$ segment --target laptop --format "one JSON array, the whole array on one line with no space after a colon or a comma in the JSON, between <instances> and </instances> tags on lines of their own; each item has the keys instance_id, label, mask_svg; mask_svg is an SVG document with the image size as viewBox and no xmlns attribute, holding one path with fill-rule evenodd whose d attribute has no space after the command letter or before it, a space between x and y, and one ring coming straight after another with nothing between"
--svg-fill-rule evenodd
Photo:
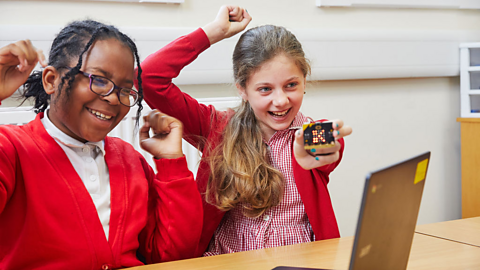
<instances>
[{"instance_id":1,"label":"laptop","mask_svg":"<svg viewBox=\"0 0 480 270\"><path fill-rule=\"evenodd\" d=\"M366 269L371 270L379 269L400 270L406 269L412 243L427 172L430 158L430 152L426 152L385 168L372 172L367 175L355 237L349 269L354 270ZM279 266L274 270L286 270L317 269L319 268L302 268Z\"/></svg>"}]
</instances>

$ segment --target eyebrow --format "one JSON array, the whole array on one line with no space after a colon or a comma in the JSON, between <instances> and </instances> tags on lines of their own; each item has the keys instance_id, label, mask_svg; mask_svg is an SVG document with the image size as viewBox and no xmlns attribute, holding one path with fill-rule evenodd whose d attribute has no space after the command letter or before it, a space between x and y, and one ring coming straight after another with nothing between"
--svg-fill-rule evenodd
<instances>
[{"instance_id":1,"label":"eyebrow","mask_svg":"<svg viewBox=\"0 0 480 270\"><path fill-rule=\"evenodd\" d=\"M96 67L92 67L88 69L92 69L90 70L94 71L102 73L102 75L111 79L113 76L113 74L100 68ZM125 83L129 84L133 84L133 81L131 80L125 80Z\"/></svg>"},{"instance_id":2,"label":"eyebrow","mask_svg":"<svg viewBox=\"0 0 480 270\"><path fill-rule=\"evenodd\" d=\"M260 83L256 83L255 86L258 86L256 87L263 85L269 85L272 83L268 82L258 82ZM297 76L293 76L291 77L286 80L287 82L290 81L301 78Z\"/></svg>"}]
</instances>

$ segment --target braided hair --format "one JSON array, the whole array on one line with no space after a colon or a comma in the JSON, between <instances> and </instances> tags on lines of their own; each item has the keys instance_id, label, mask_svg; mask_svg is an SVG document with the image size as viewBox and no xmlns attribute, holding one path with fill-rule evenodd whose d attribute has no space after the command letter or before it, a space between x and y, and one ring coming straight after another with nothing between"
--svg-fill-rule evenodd
<instances>
[{"instance_id":1,"label":"braided hair","mask_svg":"<svg viewBox=\"0 0 480 270\"><path fill-rule=\"evenodd\" d=\"M84 20L82 21L74 21L63 28L53 41L49 55L48 64L58 69L66 67L75 59L78 59L76 65L62 76L60 85L58 87L58 92L61 93L63 86L67 83L65 90L66 98L70 95L72 85L76 76L79 72L83 62L83 56L90 48L93 43L97 40L103 40L111 38L116 39L131 49L137 63L137 70L138 90L139 94L136 124L137 128L142 109L143 91L141 75L142 71L139 57L136 45L131 38L121 32L115 27L111 25L107 25L93 20ZM50 96L45 92L42 81L42 71L35 71L29 77L24 85L25 89L22 94L24 101L29 98L35 98L34 108L36 113L44 112L50 103Z\"/></svg>"}]
</instances>

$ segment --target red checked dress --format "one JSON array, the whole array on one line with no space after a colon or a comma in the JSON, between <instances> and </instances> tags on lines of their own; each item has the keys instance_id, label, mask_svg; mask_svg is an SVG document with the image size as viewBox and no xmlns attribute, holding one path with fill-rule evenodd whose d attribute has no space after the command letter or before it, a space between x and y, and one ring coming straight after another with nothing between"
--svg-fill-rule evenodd
<instances>
[{"instance_id":1,"label":"red checked dress","mask_svg":"<svg viewBox=\"0 0 480 270\"><path fill-rule=\"evenodd\" d=\"M263 215L258 218L251 218L245 217L242 213L242 207L237 207L226 213L214 235L205 256L215 255L264 248L314 241L315 237L311 226L305 211L304 206L299 193L295 184L291 159L292 153L293 136L294 130L282 130L275 133L267 143L269 151L269 156L271 164L276 168L281 171L285 179L284 195L280 204L266 211ZM299 112L293 122L293 126L298 126L307 121L307 118Z\"/></svg>"},{"instance_id":2,"label":"red checked dress","mask_svg":"<svg viewBox=\"0 0 480 270\"><path fill-rule=\"evenodd\" d=\"M339 232L327 187L330 172L334 170L342 158L344 146L343 139L338 140L342 147L340 151L340 159L335 163L311 170L305 170L298 165L292 153L294 131L283 130L275 133L267 143L270 148L270 158L273 165L283 173L286 182L283 201L277 206L272 208L259 218L255 219L244 217L239 207L227 212L220 211L216 207L205 202L205 192L210 172L209 165L201 161L197 175L197 186L202 195L204 214L201 239L196 252L196 256L228 253L339 237ZM149 106L160 110L179 119L184 125L184 138L193 145L199 147L205 158L210 155L208 148L202 149L202 142L205 138L214 148L223 138L223 131L234 111L217 111L214 107L200 104L193 98L181 91L172 81L186 65L190 63L202 52L210 46L208 39L201 28L189 34L174 41L148 57L142 64L144 97ZM296 126L304 122L306 118L300 112L292 124Z\"/></svg>"}]
</instances>

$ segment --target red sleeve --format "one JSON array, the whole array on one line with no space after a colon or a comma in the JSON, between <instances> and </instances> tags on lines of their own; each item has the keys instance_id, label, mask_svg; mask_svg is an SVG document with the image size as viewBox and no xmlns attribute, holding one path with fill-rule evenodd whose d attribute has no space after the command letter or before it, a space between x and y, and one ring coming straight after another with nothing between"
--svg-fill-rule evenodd
<instances>
[{"instance_id":1,"label":"red sleeve","mask_svg":"<svg viewBox=\"0 0 480 270\"><path fill-rule=\"evenodd\" d=\"M341 148L339 151L339 159L334 163L332 163L315 169L327 176L338 166L341 161L343 157L344 146L344 139L342 138L338 140L339 144L340 142Z\"/></svg>"},{"instance_id":2,"label":"red sleeve","mask_svg":"<svg viewBox=\"0 0 480 270\"><path fill-rule=\"evenodd\" d=\"M199 242L202 229L203 218L202 201L192 174L188 169L185 157L175 159L164 159L156 160L157 169L159 173L155 177L152 169L145 162L144 169L147 169L147 175L150 175L151 182L148 206L149 211L147 225L140 235L140 251L148 263L155 263L190 258L194 257L194 254Z\"/></svg>"},{"instance_id":3,"label":"red sleeve","mask_svg":"<svg viewBox=\"0 0 480 270\"><path fill-rule=\"evenodd\" d=\"M202 29L200 28L195 31L185 36L179 38L159 50L145 59L141 64L142 70L142 84L144 93L144 97L147 103L151 108L155 108L180 120L184 125L185 136L194 146L198 145L199 139L194 136L208 137L212 127L216 126L215 122L219 116L224 116L223 112L217 112L213 106L207 106L199 103L193 98L187 94L182 92L176 85L172 83L172 79L178 76L181 70L197 58L200 53L209 48L210 44L208 38ZM138 90L138 81L135 81L136 85Z\"/></svg>"},{"instance_id":4,"label":"red sleeve","mask_svg":"<svg viewBox=\"0 0 480 270\"><path fill-rule=\"evenodd\" d=\"M12 195L15 189L16 176L15 167L16 153L15 149L6 136L2 132L0 128L0 213L2 213L8 201Z\"/></svg>"}]
</instances>

